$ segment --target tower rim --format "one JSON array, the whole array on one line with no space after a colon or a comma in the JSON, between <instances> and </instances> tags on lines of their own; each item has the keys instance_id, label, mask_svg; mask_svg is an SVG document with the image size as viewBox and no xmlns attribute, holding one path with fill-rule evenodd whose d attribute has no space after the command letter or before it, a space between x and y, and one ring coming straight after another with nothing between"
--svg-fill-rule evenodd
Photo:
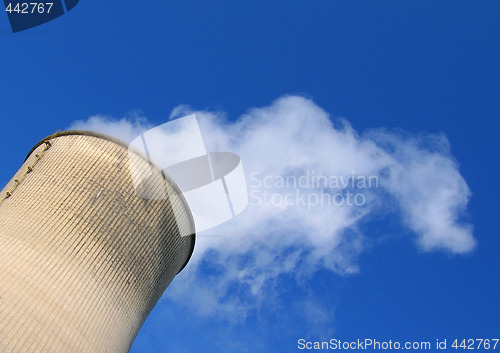
<instances>
[{"instance_id":1,"label":"tower rim","mask_svg":"<svg viewBox=\"0 0 500 353\"><path fill-rule=\"evenodd\" d=\"M105 134L87 130L67 130L65 131L59 131L46 137L41 140L30 150L25 159L25 162L39 146L55 138L74 135L84 136L88 136L103 139L114 143L130 151L130 146L124 141L114 137ZM175 181L143 153L136 149L132 149L134 153L150 163L163 177L174 189L176 193L180 196L180 200L188 211L188 213L193 229L195 229L194 219L187 201ZM196 229L195 232L189 236L191 240L191 246L189 255L183 265L177 273L180 273L186 266L191 258L194 251L196 234Z\"/></svg>"}]
</instances>

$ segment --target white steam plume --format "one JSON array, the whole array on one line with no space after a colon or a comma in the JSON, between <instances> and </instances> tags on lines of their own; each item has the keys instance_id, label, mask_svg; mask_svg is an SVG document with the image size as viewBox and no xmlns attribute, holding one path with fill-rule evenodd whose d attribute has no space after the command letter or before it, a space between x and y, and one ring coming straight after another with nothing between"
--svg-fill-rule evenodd
<instances>
[{"instance_id":1,"label":"white steam plume","mask_svg":"<svg viewBox=\"0 0 500 353\"><path fill-rule=\"evenodd\" d=\"M459 255L472 251L476 244L470 224L460 222L471 194L450 153L447 139L443 135L415 136L378 129L359 135L345 120L335 126L327 113L311 100L297 96L284 96L265 108L252 109L235 121L229 121L219 112L195 111L186 106L179 106L172 112L171 119L196 113L208 151L232 151L240 156L247 179L250 205L242 214L230 221L198 237L193 258L169 292L171 299L193 307L200 315L220 315L224 317L243 317L264 299L280 275L290 274L305 279L319 269L326 268L342 275L358 272L357 258L364 250L370 235L360 232L360 226L376 214L391 214L399 217L414 236L417 244L424 251L440 250ZM144 119L114 120L93 115L87 122L78 121L70 128L94 130L130 141L141 132L150 128Z\"/></svg>"}]
</instances>

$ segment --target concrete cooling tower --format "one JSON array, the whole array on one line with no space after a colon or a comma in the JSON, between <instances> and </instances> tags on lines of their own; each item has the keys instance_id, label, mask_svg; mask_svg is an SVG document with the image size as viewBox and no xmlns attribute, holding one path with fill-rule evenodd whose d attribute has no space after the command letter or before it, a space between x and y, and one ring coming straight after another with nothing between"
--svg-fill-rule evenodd
<instances>
[{"instance_id":1,"label":"concrete cooling tower","mask_svg":"<svg viewBox=\"0 0 500 353\"><path fill-rule=\"evenodd\" d=\"M48 352L53 353L113 353L128 352L142 324L174 276L185 266L193 251L195 236L192 215L181 193L171 179L139 153L130 152L127 145L110 137L85 131L69 131L48 136L35 146L20 169L0 194L0 353ZM141 186L133 185L131 170L147 175ZM169 197L144 197L144 193L153 196L157 191ZM142 188L144 192L140 197L137 188Z\"/></svg>"}]
</instances>

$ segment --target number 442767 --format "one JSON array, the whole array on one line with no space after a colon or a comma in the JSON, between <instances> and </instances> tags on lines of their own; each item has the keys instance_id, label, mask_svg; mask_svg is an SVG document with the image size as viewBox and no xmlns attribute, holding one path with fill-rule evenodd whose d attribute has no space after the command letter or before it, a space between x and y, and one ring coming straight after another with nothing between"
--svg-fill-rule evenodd
<instances>
[{"instance_id":1,"label":"number 442767","mask_svg":"<svg viewBox=\"0 0 500 353\"><path fill-rule=\"evenodd\" d=\"M491 349L495 350L500 339L465 339L461 340L455 339L453 342L452 347L456 349L469 349L467 350L476 349L482 349L487 350Z\"/></svg>"},{"instance_id":2,"label":"number 442767","mask_svg":"<svg viewBox=\"0 0 500 353\"><path fill-rule=\"evenodd\" d=\"M13 12L24 14L32 13L37 13L41 14L45 13L49 14L54 3L32 2L29 3L18 3L13 6L12 7L12 3L8 3L6 10L9 14Z\"/></svg>"}]
</instances>

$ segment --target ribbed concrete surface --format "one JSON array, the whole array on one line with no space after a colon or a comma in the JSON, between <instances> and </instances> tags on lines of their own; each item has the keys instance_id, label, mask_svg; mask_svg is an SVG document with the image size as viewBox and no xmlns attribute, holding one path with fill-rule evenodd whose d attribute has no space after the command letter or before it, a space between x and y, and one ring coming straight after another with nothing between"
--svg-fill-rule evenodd
<instances>
[{"instance_id":1,"label":"ribbed concrete surface","mask_svg":"<svg viewBox=\"0 0 500 353\"><path fill-rule=\"evenodd\" d=\"M135 337L148 314L170 282L190 257L194 243L194 236L180 237L179 229L193 229L192 217L176 187L157 170L147 182L147 188L161 190L167 189L171 199L147 200L136 196L129 170L129 162L141 170L147 171L152 169L145 159L133 153L130 158L126 147L112 140L97 136L65 133L48 138L32 152L22 167L1 193L0 214L0 352L7 353L37 352L76 353L128 352ZM171 208L176 208L177 222Z\"/></svg>"}]
</instances>

